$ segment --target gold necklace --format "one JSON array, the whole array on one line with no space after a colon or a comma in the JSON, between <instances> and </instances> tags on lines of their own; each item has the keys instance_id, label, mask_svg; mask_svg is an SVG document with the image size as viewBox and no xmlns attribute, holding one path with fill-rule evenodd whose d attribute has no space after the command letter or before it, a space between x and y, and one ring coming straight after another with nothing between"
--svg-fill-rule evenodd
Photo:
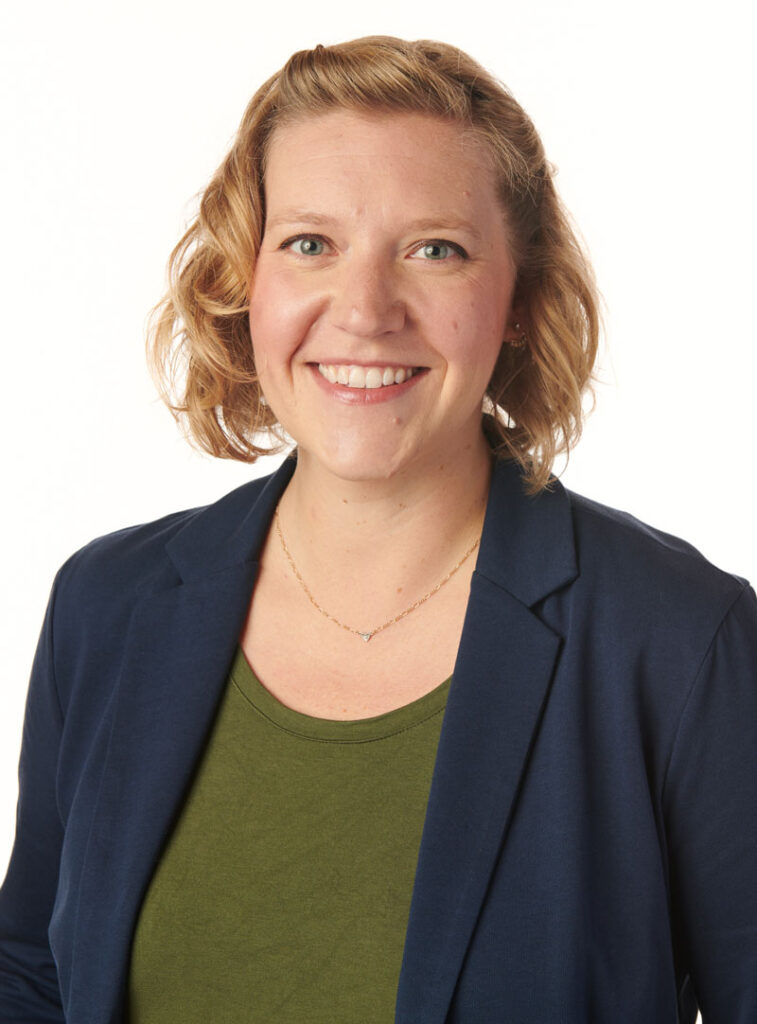
<instances>
[{"instance_id":1,"label":"gold necklace","mask_svg":"<svg viewBox=\"0 0 757 1024\"><path fill-rule=\"evenodd\" d=\"M367 643L378 633L401 620L419 607L438 592L455 574L478 546L480 542L480 536L471 546L456 565L450 570L434 588L395 617L367 632L356 629L342 622L322 608L315 599L296 566L284 539L279 520L279 511L277 506L274 517L277 533L284 553L294 574L312 605L326 618L343 629L359 637Z\"/></svg>"}]
</instances>

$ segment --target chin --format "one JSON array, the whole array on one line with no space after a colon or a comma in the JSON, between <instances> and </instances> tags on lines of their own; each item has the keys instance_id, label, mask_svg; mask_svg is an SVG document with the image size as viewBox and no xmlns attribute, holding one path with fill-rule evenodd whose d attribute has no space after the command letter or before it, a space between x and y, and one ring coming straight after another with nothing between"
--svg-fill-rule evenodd
<instances>
[{"instance_id":1,"label":"chin","mask_svg":"<svg viewBox=\"0 0 757 1024\"><path fill-rule=\"evenodd\" d=\"M334 460L326 466L333 475L343 480L356 483L385 482L397 477L405 466L396 464L395 460L363 460Z\"/></svg>"},{"instance_id":2,"label":"chin","mask_svg":"<svg viewBox=\"0 0 757 1024\"><path fill-rule=\"evenodd\" d=\"M399 476L416 461L411 452L399 450L395 447L390 450L376 450L375 445L350 444L345 446L343 437L340 443L323 452L310 451L304 455L315 464L319 464L331 474L342 480L358 483L389 481Z\"/></svg>"}]
</instances>

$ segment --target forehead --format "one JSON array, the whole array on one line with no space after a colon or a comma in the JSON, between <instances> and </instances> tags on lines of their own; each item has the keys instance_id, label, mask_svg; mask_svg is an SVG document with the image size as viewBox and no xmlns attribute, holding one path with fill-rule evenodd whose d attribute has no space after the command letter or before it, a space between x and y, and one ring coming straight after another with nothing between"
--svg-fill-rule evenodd
<instances>
[{"instance_id":1,"label":"forehead","mask_svg":"<svg viewBox=\"0 0 757 1024\"><path fill-rule=\"evenodd\" d=\"M382 201L429 206L441 203L472 207L489 206L495 198L493 163L488 147L473 131L460 124L426 114L385 112L366 113L340 109L277 127L269 141L264 182L268 211L282 203L306 203L321 196L354 201L361 194L366 203Z\"/></svg>"}]
</instances>

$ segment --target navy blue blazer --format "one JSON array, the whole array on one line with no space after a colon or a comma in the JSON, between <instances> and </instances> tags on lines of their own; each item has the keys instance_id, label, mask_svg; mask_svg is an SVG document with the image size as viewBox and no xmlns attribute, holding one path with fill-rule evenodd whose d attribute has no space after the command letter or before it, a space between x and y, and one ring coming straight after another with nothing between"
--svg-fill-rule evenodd
<instances>
[{"instance_id":1,"label":"navy blue blazer","mask_svg":"<svg viewBox=\"0 0 757 1024\"><path fill-rule=\"evenodd\" d=\"M495 469L477 565L439 744L417 867L396 1006L396 1024L688 1024L700 1006L705 1024L757 1023L757 601L744 581L714 569L691 546L562 489L526 497L514 465L500 462ZM73 556L57 575L33 669L23 741L17 840L0 898L0 1019L4 1022L115 1024L121 1022L132 935L143 894L185 794L224 686L255 580L256 557L293 464L289 459L273 477L249 483L208 508L186 512L99 539Z\"/></svg>"}]
</instances>

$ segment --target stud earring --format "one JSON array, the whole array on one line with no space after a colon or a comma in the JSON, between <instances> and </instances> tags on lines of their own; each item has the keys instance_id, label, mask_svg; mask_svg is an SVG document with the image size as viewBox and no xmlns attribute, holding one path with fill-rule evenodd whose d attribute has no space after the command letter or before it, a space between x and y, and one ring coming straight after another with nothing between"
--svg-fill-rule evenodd
<instances>
[{"instance_id":1,"label":"stud earring","mask_svg":"<svg viewBox=\"0 0 757 1024\"><path fill-rule=\"evenodd\" d=\"M528 340L525 332L518 321L513 324L513 329L517 332L518 336L513 339L511 339L507 342L514 348L522 348L527 345Z\"/></svg>"}]
</instances>

